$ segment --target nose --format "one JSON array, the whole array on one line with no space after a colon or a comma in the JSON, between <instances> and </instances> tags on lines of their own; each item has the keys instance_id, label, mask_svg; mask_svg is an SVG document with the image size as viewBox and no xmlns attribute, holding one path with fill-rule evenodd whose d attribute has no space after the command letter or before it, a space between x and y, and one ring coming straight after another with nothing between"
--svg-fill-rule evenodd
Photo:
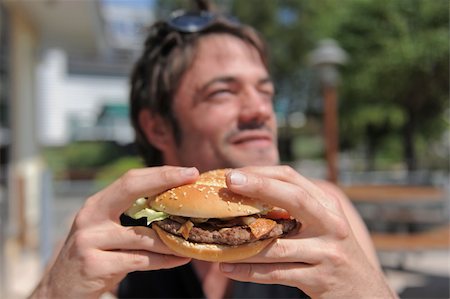
<instances>
[{"instance_id":1,"label":"nose","mask_svg":"<svg viewBox=\"0 0 450 299\"><path fill-rule=\"evenodd\" d=\"M247 88L240 99L241 103L241 108L239 116L239 122L240 126L247 126L250 124L259 127L272 117L273 114L272 97L265 94L252 87L253 88Z\"/></svg>"}]
</instances>

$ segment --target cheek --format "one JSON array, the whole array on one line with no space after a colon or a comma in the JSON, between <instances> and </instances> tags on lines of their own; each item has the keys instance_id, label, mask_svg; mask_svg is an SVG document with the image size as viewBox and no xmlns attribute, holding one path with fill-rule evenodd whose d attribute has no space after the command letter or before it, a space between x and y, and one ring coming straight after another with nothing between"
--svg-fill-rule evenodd
<instances>
[{"instance_id":1,"label":"cheek","mask_svg":"<svg viewBox=\"0 0 450 299\"><path fill-rule=\"evenodd\" d=\"M184 145L191 144L190 146L198 147L203 144L220 141L226 133L227 129L221 118L214 118L203 116L196 116L189 122L184 122L181 126L182 138Z\"/></svg>"},{"instance_id":2,"label":"cheek","mask_svg":"<svg viewBox=\"0 0 450 299\"><path fill-rule=\"evenodd\" d=\"M178 121L182 135L190 138L184 142L186 142L199 143L221 142L224 137L230 131L237 126L238 110L236 106L229 103L221 105L200 105L194 108L185 107L183 112L180 106L177 112L178 117Z\"/></svg>"},{"instance_id":3,"label":"cheek","mask_svg":"<svg viewBox=\"0 0 450 299\"><path fill-rule=\"evenodd\" d=\"M210 109L206 109L200 112L193 115L195 129L212 134L215 132L225 131L229 130L233 127L234 123L237 119L235 109L228 107L216 106L218 107L211 107Z\"/></svg>"}]
</instances>

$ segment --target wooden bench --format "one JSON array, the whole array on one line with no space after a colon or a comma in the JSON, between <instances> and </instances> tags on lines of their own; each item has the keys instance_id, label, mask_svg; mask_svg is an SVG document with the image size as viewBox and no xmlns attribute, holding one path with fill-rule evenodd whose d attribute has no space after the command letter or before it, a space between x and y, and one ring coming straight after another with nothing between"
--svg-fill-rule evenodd
<instances>
[{"instance_id":1,"label":"wooden bench","mask_svg":"<svg viewBox=\"0 0 450 299\"><path fill-rule=\"evenodd\" d=\"M351 186L342 186L342 190L348 196L360 213L370 230L375 231L388 231L391 233L401 231L417 231L417 227L429 227L443 224L447 222L449 218L450 204L447 191L444 187L430 186L390 185L353 185Z\"/></svg>"},{"instance_id":2,"label":"wooden bench","mask_svg":"<svg viewBox=\"0 0 450 299\"><path fill-rule=\"evenodd\" d=\"M450 248L450 224L446 224L424 232L402 234L392 233L372 233L371 236L375 246L378 251L411 251L434 250L444 250Z\"/></svg>"},{"instance_id":3,"label":"wooden bench","mask_svg":"<svg viewBox=\"0 0 450 299\"><path fill-rule=\"evenodd\" d=\"M444 189L432 186L417 186L385 185L354 185L352 186L341 186L342 189L347 196L354 202L384 203L399 203L406 202L404 203L419 202L417 203L426 202L428 203L433 202L441 202L445 197L445 191Z\"/></svg>"}]
</instances>

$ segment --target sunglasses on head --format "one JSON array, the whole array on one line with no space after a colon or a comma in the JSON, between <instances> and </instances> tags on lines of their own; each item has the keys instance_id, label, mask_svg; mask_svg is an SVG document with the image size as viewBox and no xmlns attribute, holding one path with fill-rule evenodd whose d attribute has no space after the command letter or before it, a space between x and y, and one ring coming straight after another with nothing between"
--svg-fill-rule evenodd
<instances>
[{"instance_id":1,"label":"sunglasses on head","mask_svg":"<svg viewBox=\"0 0 450 299\"><path fill-rule=\"evenodd\" d=\"M194 12L176 11L171 14L169 19L166 23L173 29L179 32L187 33L191 33L200 32L206 29L212 25L219 21L223 21L236 26L240 25L240 22L235 17L218 14L207 11Z\"/></svg>"}]
</instances>

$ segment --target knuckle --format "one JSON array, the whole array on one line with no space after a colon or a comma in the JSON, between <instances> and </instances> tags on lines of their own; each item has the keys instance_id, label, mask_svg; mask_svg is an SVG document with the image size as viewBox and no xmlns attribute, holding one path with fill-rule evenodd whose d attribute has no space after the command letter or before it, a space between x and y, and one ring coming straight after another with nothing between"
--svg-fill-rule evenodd
<instances>
[{"instance_id":1,"label":"knuckle","mask_svg":"<svg viewBox=\"0 0 450 299\"><path fill-rule=\"evenodd\" d=\"M304 202L309 200L310 198L310 194L305 190L301 188L297 188L296 192L293 195L293 204L295 204L297 209L301 209L300 210L304 208Z\"/></svg>"},{"instance_id":2,"label":"knuckle","mask_svg":"<svg viewBox=\"0 0 450 299\"><path fill-rule=\"evenodd\" d=\"M82 267L81 266L82 275L86 278L95 277L97 276L99 260L98 256L95 252L94 250L86 250L82 252L81 251L80 256Z\"/></svg>"},{"instance_id":3,"label":"knuckle","mask_svg":"<svg viewBox=\"0 0 450 299\"><path fill-rule=\"evenodd\" d=\"M127 180L135 178L138 174L138 170L136 169L130 169L126 171L122 177L123 178L127 179Z\"/></svg>"},{"instance_id":4,"label":"knuckle","mask_svg":"<svg viewBox=\"0 0 450 299\"><path fill-rule=\"evenodd\" d=\"M348 238L351 230L347 221L341 218L336 221L335 221L334 225L335 235L338 240L344 240Z\"/></svg>"},{"instance_id":5,"label":"knuckle","mask_svg":"<svg viewBox=\"0 0 450 299\"><path fill-rule=\"evenodd\" d=\"M133 189L132 186L135 176L136 178L135 171L136 170L129 170L119 179L120 187L126 194L127 194L131 193Z\"/></svg>"},{"instance_id":6,"label":"knuckle","mask_svg":"<svg viewBox=\"0 0 450 299\"><path fill-rule=\"evenodd\" d=\"M127 241L131 245L135 246L136 247L147 247L147 245L150 249L152 244L152 239L148 237L149 235L149 228L141 226L137 227L130 227L125 230L126 234L130 236Z\"/></svg>"},{"instance_id":7,"label":"knuckle","mask_svg":"<svg viewBox=\"0 0 450 299\"><path fill-rule=\"evenodd\" d=\"M256 177L253 183L253 187L256 193L259 194L263 194L267 187L270 183L270 181L263 177Z\"/></svg>"},{"instance_id":8,"label":"knuckle","mask_svg":"<svg viewBox=\"0 0 450 299\"><path fill-rule=\"evenodd\" d=\"M172 171L166 166L165 165L162 169L162 171L160 173L161 180L166 183L170 183L168 182L172 181Z\"/></svg>"},{"instance_id":9,"label":"knuckle","mask_svg":"<svg viewBox=\"0 0 450 299\"><path fill-rule=\"evenodd\" d=\"M338 246L330 246L327 251L326 256L327 261L332 265L335 266L332 268L338 268L345 264L345 257L339 249Z\"/></svg>"},{"instance_id":10,"label":"knuckle","mask_svg":"<svg viewBox=\"0 0 450 299\"><path fill-rule=\"evenodd\" d=\"M86 233L82 230L78 230L80 231L76 231L73 235L73 244L76 250L83 252L83 249L87 247L90 241L90 239L89 234Z\"/></svg>"},{"instance_id":11,"label":"knuckle","mask_svg":"<svg viewBox=\"0 0 450 299\"><path fill-rule=\"evenodd\" d=\"M286 272L277 265L272 271L270 275L272 280L276 282L281 282L285 281L286 277Z\"/></svg>"},{"instance_id":12,"label":"knuckle","mask_svg":"<svg viewBox=\"0 0 450 299\"><path fill-rule=\"evenodd\" d=\"M79 229L87 226L90 219L86 210L87 209L86 207L82 207L78 213L76 215L74 219L73 224L74 229Z\"/></svg>"},{"instance_id":13,"label":"knuckle","mask_svg":"<svg viewBox=\"0 0 450 299\"><path fill-rule=\"evenodd\" d=\"M100 196L94 196L96 195L92 196L86 199L85 204L84 202L83 208L84 208L87 209L85 208L95 207L97 202L98 202Z\"/></svg>"},{"instance_id":14,"label":"knuckle","mask_svg":"<svg viewBox=\"0 0 450 299\"><path fill-rule=\"evenodd\" d=\"M150 257L146 256L140 252L135 251L137 252L131 252L130 260L129 262L132 267L132 268L139 269L146 269L150 263L149 258Z\"/></svg>"},{"instance_id":15,"label":"knuckle","mask_svg":"<svg viewBox=\"0 0 450 299\"><path fill-rule=\"evenodd\" d=\"M275 243L274 241L273 243L273 247L276 253L276 256L279 257L287 257L291 256L291 249L290 247L285 245L286 244L279 239L276 239Z\"/></svg>"},{"instance_id":16,"label":"knuckle","mask_svg":"<svg viewBox=\"0 0 450 299\"><path fill-rule=\"evenodd\" d=\"M170 268L174 266L171 266L175 264L175 260L173 256L167 255L163 254L165 255L158 255L162 257L159 259L158 259L160 266L159 264L158 268Z\"/></svg>"},{"instance_id":17,"label":"knuckle","mask_svg":"<svg viewBox=\"0 0 450 299\"><path fill-rule=\"evenodd\" d=\"M281 165L281 170L284 175L289 178L294 176L298 175L297 171L294 170L291 166L287 165L283 165L282 167Z\"/></svg>"},{"instance_id":18,"label":"knuckle","mask_svg":"<svg viewBox=\"0 0 450 299\"><path fill-rule=\"evenodd\" d=\"M174 169L174 166L163 165L163 166L158 167L163 171L169 171Z\"/></svg>"},{"instance_id":19,"label":"knuckle","mask_svg":"<svg viewBox=\"0 0 450 299\"><path fill-rule=\"evenodd\" d=\"M240 271L245 277L249 278L253 277L254 273L254 272L253 268L251 264L246 264L248 265L244 265L246 266L240 269L242 271Z\"/></svg>"}]
</instances>

